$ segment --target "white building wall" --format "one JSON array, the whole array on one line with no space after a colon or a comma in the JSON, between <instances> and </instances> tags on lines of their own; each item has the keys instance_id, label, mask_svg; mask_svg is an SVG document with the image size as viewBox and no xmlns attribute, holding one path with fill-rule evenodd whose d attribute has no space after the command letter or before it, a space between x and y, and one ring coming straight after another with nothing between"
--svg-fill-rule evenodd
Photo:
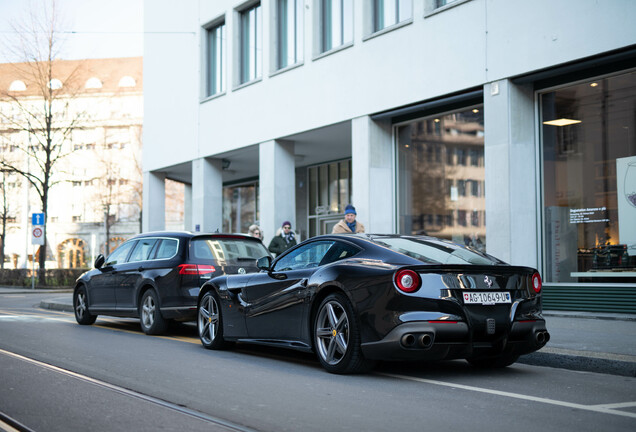
<instances>
[{"instance_id":1,"label":"white building wall","mask_svg":"<svg viewBox=\"0 0 636 432\"><path fill-rule=\"evenodd\" d=\"M424 2L415 1L412 23L370 38L363 33L364 1L354 2L355 29L353 46L316 59L313 53L315 1L305 1L304 64L288 71L270 76L268 55L271 50L269 25L270 1L262 0L264 29L264 63L262 80L234 91L233 78L235 74L233 56L238 47L235 36L228 39L228 88L226 94L201 103L202 45L202 25L225 15L228 36L235 34L236 18L235 8L245 3L230 0L209 2L192 0L181 2L176 15L170 1L146 1L145 77L146 115L145 141L155 149L144 156L144 170L153 170L196 157L207 156L376 112L432 98L636 43L636 4L629 0L598 1L594 0L529 1L517 0L473 0L425 17ZM175 154L174 145L181 145L183 150ZM250 128L240 127L248 121Z\"/></svg>"},{"instance_id":2,"label":"white building wall","mask_svg":"<svg viewBox=\"0 0 636 432\"><path fill-rule=\"evenodd\" d=\"M201 157L221 158L224 153L345 122L352 122L351 150L353 170L353 201L370 231L395 231L395 188L392 182L373 183L377 178L392 178L392 140L390 132L371 122L369 115L469 90L484 88L486 134L485 143L488 250L511 263L537 264L538 233L537 146L532 88L513 85L514 77L636 44L636 2L629 0L535 0L462 0L431 14L431 0L413 0L413 20L369 36L370 1L354 0L354 39L352 45L321 55L317 54L317 0L304 1L304 62L287 70L272 73L272 0L262 0L263 26L263 76L255 82L235 87L238 9L251 2L228 0L204 1L189 0L181 2L178 15L168 1L147 0L145 6L145 82L146 102L144 171L157 171ZM227 39L227 90L222 94L205 100L202 85L205 71L204 26L224 16ZM375 152L381 152L383 165L375 168L372 162ZM261 188L273 187L261 168ZM261 219L265 222L270 215L261 199ZM375 187L391 200L376 200ZM491 94L492 83L498 83L500 93ZM378 168L383 175L371 174Z\"/></svg>"}]
</instances>

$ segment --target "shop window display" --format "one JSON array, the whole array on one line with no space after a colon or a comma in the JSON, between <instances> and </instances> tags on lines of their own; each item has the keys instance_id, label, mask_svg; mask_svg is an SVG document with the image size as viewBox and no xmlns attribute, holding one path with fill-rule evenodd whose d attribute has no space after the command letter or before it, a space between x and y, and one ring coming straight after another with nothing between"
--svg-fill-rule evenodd
<instances>
[{"instance_id":1,"label":"shop window display","mask_svg":"<svg viewBox=\"0 0 636 432\"><path fill-rule=\"evenodd\" d=\"M605 283L636 282L636 72L591 80L540 94L543 162L543 181L544 221L543 234L545 269L544 279L548 282L582 282Z\"/></svg>"}]
</instances>

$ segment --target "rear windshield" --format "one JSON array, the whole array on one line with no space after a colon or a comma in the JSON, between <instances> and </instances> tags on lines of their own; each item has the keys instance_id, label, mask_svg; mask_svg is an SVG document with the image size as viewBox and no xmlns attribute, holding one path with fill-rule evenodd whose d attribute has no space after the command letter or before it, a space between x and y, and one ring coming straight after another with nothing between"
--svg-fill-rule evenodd
<instances>
[{"instance_id":1,"label":"rear windshield","mask_svg":"<svg viewBox=\"0 0 636 432\"><path fill-rule=\"evenodd\" d=\"M213 260L221 264L240 264L246 261L253 261L270 254L263 244L259 241L251 241L246 239L236 238L213 238L211 239L202 238L191 241L191 256L196 259L203 260Z\"/></svg>"},{"instance_id":2,"label":"rear windshield","mask_svg":"<svg viewBox=\"0 0 636 432\"><path fill-rule=\"evenodd\" d=\"M435 264L464 264L489 265L504 264L503 262L482 252L453 243L442 240L436 240L409 238L391 237L382 237L380 238L374 238L375 243L426 263Z\"/></svg>"}]
</instances>

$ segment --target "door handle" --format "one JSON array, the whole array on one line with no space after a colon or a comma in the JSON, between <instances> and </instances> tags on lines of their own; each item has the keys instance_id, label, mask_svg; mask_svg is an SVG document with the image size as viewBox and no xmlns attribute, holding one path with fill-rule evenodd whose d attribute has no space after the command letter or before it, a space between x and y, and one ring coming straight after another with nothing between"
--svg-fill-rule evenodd
<instances>
[{"instance_id":1,"label":"door handle","mask_svg":"<svg viewBox=\"0 0 636 432\"><path fill-rule=\"evenodd\" d=\"M144 268L140 266L137 270L139 271L137 272L141 272L145 269Z\"/></svg>"}]
</instances>

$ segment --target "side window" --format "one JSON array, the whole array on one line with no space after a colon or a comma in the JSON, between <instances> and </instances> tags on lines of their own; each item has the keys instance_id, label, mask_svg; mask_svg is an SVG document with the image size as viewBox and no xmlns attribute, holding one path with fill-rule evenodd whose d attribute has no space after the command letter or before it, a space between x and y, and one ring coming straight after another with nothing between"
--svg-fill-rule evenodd
<instances>
[{"instance_id":1,"label":"side window","mask_svg":"<svg viewBox=\"0 0 636 432\"><path fill-rule=\"evenodd\" d=\"M114 251L109 256L105 264L106 266L124 263L128 254L132 248L137 242L136 240L134 241L130 241L125 243L120 246Z\"/></svg>"},{"instance_id":2,"label":"side window","mask_svg":"<svg viewBox=\"0 0 636 432\"><path fill-rule=\"evenodd\" d=\"M352 245L345 243L339 242L335 242L327 252L324 256L319 265L324 265L340 260L350 257L358 253L361 250Z\"/></svg>"},{"instance_id":3,"label":"side window","mask_svg":"<svg viewBox=\"0 0 636 432\"><path fill-rule=\"evenodd\" d=\"M162 239L157 251L155 259L168 259L173 257L177 253L178 245L178 241L175 239Z\"/></svg>"},{"instance_id":4,"label":"side window","mask_svg":"<svg viewBox=\"0 0 636 432\"><path fill-rule=\"evenodd\" d=\"M286 271L306 268L317 267L321 262L327 252L333 244L333 241L318 241L294 250L283 257L275 264L274 271Z\"/></svg>"},{"instance_id":5,"label":"side window","mask_svg":"<svg viewBox=\"0 0 636 432\"><path fill-rule=\"evenodd\" d=\"M144 239L140 239L134 249L128 262L134 262L147 260L152 249L157 240L152 238L146 238Z\"/></svg>"}]
</instances>

